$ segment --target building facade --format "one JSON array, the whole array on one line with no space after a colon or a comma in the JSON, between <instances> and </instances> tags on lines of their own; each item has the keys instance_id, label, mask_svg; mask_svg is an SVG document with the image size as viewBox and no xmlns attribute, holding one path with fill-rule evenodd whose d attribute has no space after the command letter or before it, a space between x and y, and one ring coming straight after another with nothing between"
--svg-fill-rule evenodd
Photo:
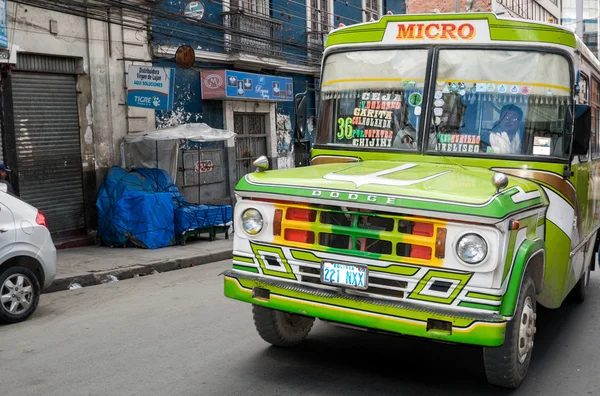
<instances>
[{"instance_id":1,"label":"building facade","mask_svg":"<svg viewBox=\"0 0 600 396\"><path fill-rule=\"evenodd\" d=\"M599 36L598 23L600 16L600 2L597 0L562 0L562 24L576 33L593 53L598 58L598 40Z\"/></svg>"},{"instance_id":2,"label":"building facade","mask_svg":"<svg viewBox=\"0 0 600 396\"><path fill-rule=\"evenodd\" d=\"M406 14L433 13L470 12L487 12L492 11L500 15L508 16L516 18L534 20L544 22L559 23L561 14L561 5L559 0L465 0L451 1L429 0L406 0Z\"/></svg>"},{"instance_id":3,"label":"building facade","mask_svg":"<svg viewBox=\"0 0 600 396\"><path fill-rule=\"evenodd\" d=\"M165 0L159 16L152 20L152 48L155 66L175 67L175 86L173 110L156 112L157 127L161 128L185 122L204 122L212 127L233 130L237 136L228 142L201 145L200 149L182 153L180 188L197 202L231 202L235 185L239 179L252 170L252 159L264 154L269 158L271 168L279 169L305 165L317 113L321 55L328 32L340 24L353 24L378 18L387 12L404 13L403 0L351 0L344 2L329 0ZM294 119L293 97L300 92L308 92L309 117L306 135L296 142L292 134ZM225 173L207 180L197 177L185 177L187 170L204 155L217 161ZM174 60L177 50L181 45L188 45L194 49L195 63L185 70L176 66Z\"/></svg>"},{"instance_id":4,"label":"building facade","mask_svg":"<svg viewBox=\"0 0 600 396\"><path fill-rule=\"evenodd\" d=\"M120 162L119 143L126 134L155 127L154 111L129 108L126 101L126 73L129 63L151 64L148 36L144 29L136 29L126 26L145 26L148 21L127 16L121 10L104 8L104 16L91 11L89 19L73 8L62 7L68 12L53 11L53 3L39 0L39 7L1 0L8 14L2 25L7 39L5 45L0 45L1 123L0 141L2 145L0 157L13 170L10 179L21 199L45 212L54 239L58 244L83 238L96 227L95 207L97 188L108 168ZM108 24L103 18L115 21Z\"/></svg>"}]
</instances>

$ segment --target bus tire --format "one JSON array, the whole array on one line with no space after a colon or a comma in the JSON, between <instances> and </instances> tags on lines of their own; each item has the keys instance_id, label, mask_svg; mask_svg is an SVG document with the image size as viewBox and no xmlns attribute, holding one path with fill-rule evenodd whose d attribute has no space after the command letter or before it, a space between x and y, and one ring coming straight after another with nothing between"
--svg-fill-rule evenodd
<instances>
[{"instance_id":1,"label":"bus tire","mask_svg":"<svg viewBox=\"0 0 600 396\"><path fill-rule=\"evenodd\" d=\"M486 376L489 383L506 388L518 388L527 374L533 349L533 343L536 330L536 291L535 284L530 275L526 274L523 280L516 311L512 320L507 325L504 345L497 347L485 347L483 353Z\"/></svg>"},{"instance_id":2,"label":"bus tire","mask_svg":"<svg viewBox=\"0 0 600 396\"><path fill-rule=\"evenodd\" d=\"M571 298L574 302L581 303L585 301L591 273L591 268L594 258L593 256L592 258L586 267L585 271L571 293Z\"/></svg>"},{"instance_id":3,"label":"bus tire","mask_svg":"<svg viewBox=\"0 0 600 396\"><path fill-rule=\"evenodd\" d=\"M289 313L271 309L256 305L253 305L253 317L256 329L263 340L273 345L283 347L292 347L301 343L306 337L310 331L314 323L314 318Z\"/></svg>"}]
</instances>

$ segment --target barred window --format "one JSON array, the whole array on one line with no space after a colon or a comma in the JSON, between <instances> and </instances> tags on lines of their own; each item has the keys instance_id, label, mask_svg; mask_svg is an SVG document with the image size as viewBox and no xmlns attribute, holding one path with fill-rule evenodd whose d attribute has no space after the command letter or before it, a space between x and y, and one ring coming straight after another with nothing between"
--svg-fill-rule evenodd
<instances>
[{"instance_id":1,"label":"barred window","mask_svg":"<svg viewBox=\"0 0 600 396\"><path fill-rule=\"evenodd\" d=\"M364 0L364 9L365 21L367 22L371 20L371 19L376 20L380 19L381 13L381 8L379 0Z\"/></svg>"}]
</instances>

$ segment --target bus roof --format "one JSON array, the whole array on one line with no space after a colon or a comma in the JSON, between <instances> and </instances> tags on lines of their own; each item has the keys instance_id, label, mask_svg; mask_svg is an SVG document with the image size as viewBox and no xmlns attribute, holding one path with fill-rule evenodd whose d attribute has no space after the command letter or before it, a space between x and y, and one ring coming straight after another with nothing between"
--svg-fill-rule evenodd
<instances>
[{"instance_id":1,"label":"bus roof","mask_svg":"<svg viewBox=\"0 0 600 396\"><path fill-rule=\"evenodd\" d=\"M375 22L362 23L336 29L329 34L326 47L342 45L377 43L386 44L411 44L468 43L518 42L522 45L527 43L548 44L559 45L581 50L585 53L587 48L572 31L560 25L513 18L499 18L493 13L461 13L396 15L387 15Z\"/></svg>"}]
</instances>

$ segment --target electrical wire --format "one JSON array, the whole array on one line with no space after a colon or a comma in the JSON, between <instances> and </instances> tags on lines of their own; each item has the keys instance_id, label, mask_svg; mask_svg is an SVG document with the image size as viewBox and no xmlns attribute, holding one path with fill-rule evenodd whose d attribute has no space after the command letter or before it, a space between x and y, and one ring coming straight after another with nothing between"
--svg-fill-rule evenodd
<instances>
[{"instance_id":1,"label":"electrical wire","mask_svg":"<svg viewBox=\"0 0 600 396\"><path fill-rule=\"evenodd\" d=\"M47 9L55 10L119 25L136 30L143 30L147 28L147 24L135 23L131 21L127 23L123 20L119 21L109 17L107 12L111 5L121 8L124 16L126 10L128 17L132 15L135 19L141 14L152 18L169 20L178 23L183 23L190 28L202 27L211 32L215 33L233 35L242 35L246 38L272 43L281 46L282 53L286 58L298 60L302 63L319 65L322 48L308 45L299 44L293 39L288 40L267 38L259 34L245 30L237 29L209 22L200 22L164 8L164 6L142 6L138 3L134 4L120 0L103 0L105 4L69 1L60 0L50 1L17 0L16 2ZM229 47L242 49L247 53L261 57L274 56L260 51L256 51L229 40L218 38L209 34L202 34L196 31L167 26L165 22L154 20L152 31L158 35L183 40L195 39L200 42L217 43L224 44ZM314 53L314 56L286 52L282 51L284 47L296 50L301 50ZM284 15L291 15L301 20L309 20L294 14L269 7L270 12L278 12ZM281 25L292 25L307 29L307 27L283 20ZM288 3L297 4L307 7L307 5L293 0L288 0ZM309 10L321 12L317 7L309 6ZM346 4L347 6L365 11L363 8ZM208 0L214 3L224 5L219 0ZM327 16L335 14L326 12ZM347 20L356 21L349 18L343 17ZM180 36L174 33L180 33L185 36Z\"/></svg>"},{"instance_id":2,"label":"electrical wire","mask_svg":"<svg viewBox=\"0 0 600 396\"><path fill-rule=\"evenodd\" d=\"M38 0L17 0L17 2L46 9L67 13L78 16L123 26L135 30L146 30L147 24L139 23L126 22L108 18L104 10L92 9L78 9L70 7L72 3L59 2L47 3L42 3ZM230 41L194 31L177 28L170 26L165 28L166 31L155 32L163 36L178 39L185 42L191 39L195 39L201 42L214 43L216 41L227 45L233 48L243 49L245 53L262 57L272 57L260 51L256 51ZM287 58L299 59L303 63L318 65L320 61L313 61L306 55L283 53L285 54L281 54ZM225 34L240 33L246 37L253 36L246 31L225 28ZM317 55L323 51L316 48L294 44L290 46L313 51ZM276 41L283 46L289 46L289 43L281 41ZM255 36L256 39L266 41L266 37ZM182 33L182 35L172 34L176 32Z\"/></svg>"},{"instance_id":3,"label":"electrical wire","mask_svg":"<svg viewBox=\"0 0 600 396\"><path fill-rule=\"evenodd\" d=\"M259 40L267 40L288 47L295 49L308 50L315 51L315 48L309 46L282 40L273 40L246 30L234 29L212 24L207 30L218 33L229 34L242 34L247 38L253 38ZM61 11L75 11L76 15L89 17L98 19L104 22L109 22L117 24L123 24L122 21L109 20L105 15L103 10L101 15L95 14L89 11L74 10L57 3L52 3L40 4L39 0L34 2L31 0L17 0L23 3L49 9L61 8ZM186 35L185 37L176 37L182 39L187 38L191 34L197 37L206 39L212 42L216 40L224 43L224 40L220 40L213 36L198 34L198 32L178 28L170 26L164 26L162 21L154 21L155 27L163 28L160 31L161 34L166 34L165 30L177 31ZM177 14L173 14L178 18L173 18L173 15L158 14L154 13L153 17L159 16L168 17L175 22L182 22L193 27L199 27L197 21L189 19ZM130 26L132 28L139 28L139 26ZM256 55L264 55L261 51Z\"/></svg>"}]
</instances>

